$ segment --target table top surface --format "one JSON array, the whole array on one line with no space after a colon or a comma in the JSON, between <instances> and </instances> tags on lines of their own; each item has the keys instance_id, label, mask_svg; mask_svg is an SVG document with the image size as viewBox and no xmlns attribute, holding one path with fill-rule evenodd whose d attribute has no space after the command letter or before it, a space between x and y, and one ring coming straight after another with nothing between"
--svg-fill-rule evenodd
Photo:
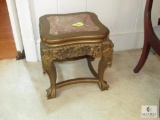
<instances>
[{"instance_id":1,"label":"table top surface","mask_svg":"<svg viewBox=\"0 0 160 120\"><path fill-rule=\"evenodd\" d=\"M49 44L55 43L68 41L81 40L86 41L84 40L89 40L91 41L96 39L97 40L102 39L108 36L109 32L108 28L101 23L98 19L97 15L93 13L89 12L82 12L78 13L62 14L51 14L40 17L40 34L41 38L44 38L41 40L45 40L42 42L51 43Z\"/></svg>"}]
</instances>

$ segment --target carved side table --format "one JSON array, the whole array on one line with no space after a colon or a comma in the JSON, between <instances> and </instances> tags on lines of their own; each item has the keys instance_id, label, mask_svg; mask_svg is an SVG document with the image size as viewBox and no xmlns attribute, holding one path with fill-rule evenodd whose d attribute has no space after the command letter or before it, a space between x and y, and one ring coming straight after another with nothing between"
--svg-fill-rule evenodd
<instances>
[{"instance_id":1,"label":"carved side table","mask_svg":"<svg viewBox=\"0 0 160 120\"><path fill-rule=\"evenodd\" d=\"M43 71L49 75L50 81L50 86L48 90L47 88L47 99L51 99L56 97L56 89L67 85L78 83L97 83L99 86L101 90L107 90L109 86L108 86L106 81L104 81L103 77L106 67L111 67L112 62L113 44L109 38L109 32L108 28L103 25L98 19L96 15L94 13L86 12L80 12L82 13L62 14L57 14L45 15L40 18L40 26L41 48L41 54ZM58 83L56 83L56 68L54 64L55 61L62 61L82 59L82 58L86 58L87 59L89 68L92 74L93 74L95 78L79 78L65 81ZM92 61L97 57L101 57L98 68L98 73L96 73L92 66L91 61Z\"/></svg>"}]
</instances>

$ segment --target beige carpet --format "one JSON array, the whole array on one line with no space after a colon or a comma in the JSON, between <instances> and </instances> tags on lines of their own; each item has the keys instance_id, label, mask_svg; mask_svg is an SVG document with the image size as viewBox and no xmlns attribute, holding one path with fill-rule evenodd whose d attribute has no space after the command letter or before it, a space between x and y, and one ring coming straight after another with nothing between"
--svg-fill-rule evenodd
<instances>
[{"instance_id":1,"label":"beige carpet","mask_svg":"<svg viewBox=\"0 0 160 120\"><path fill-rule=\"evenodd\" d=\"M23 59L22 61L10 60L4 60L0 61L0 120L141 120L141 105L159 105L160 91L160 60L153 55L149 55L149 58L140 73L136 74L133 73L133 69L137 63L141 53L141 50L134 50L130 51L115 52L114 55L113 65L111 69L109 68L106 70L104 78L107 80L110 87L108 91L101 92L96 84L78 84L64 87L57 90L57 99L47 100L46 97L46 90L49 86L49 81L48 76L42 74L41 62L33 63L26 63ZM76 62L57 63L56 65L58 73L58 81L71 78L77 77L88 76L92 76L88 69L86 60L80 60ZM93 63L94 68L97 68L98 63L99 59L96 59Z\"/></svg>"}]
</instances>

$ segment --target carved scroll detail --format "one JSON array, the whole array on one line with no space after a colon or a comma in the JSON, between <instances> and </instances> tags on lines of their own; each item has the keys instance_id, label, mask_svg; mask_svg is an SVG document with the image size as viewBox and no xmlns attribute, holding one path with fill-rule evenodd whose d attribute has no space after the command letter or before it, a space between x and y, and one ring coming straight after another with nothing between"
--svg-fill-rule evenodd
<instances>
[{"instance_id":1,"label":"carved scroll detail","mask_svg":"<svg viewBox=\"0 0 160 120\"><path fill-rule=\"evenodd\" d=\"M95 57L103 54L104 55L106 59L110 59L111 60L107 60L111 62L112 60L112 56L111 58L113 50L113 45L111 41L109 40L105 40L102 44L101 42L99 43L76 44L64 46L54 47L50 48L52 47L47 47L41 43L41 52L42 62L49 65L48 63L51 63L51 61L56 60L64 60L68 58L73 58L87 55ZM108 65L111 65L111 63L108 63Z\"/></svg>"},{"instance_id":2,"label":"carved scroll detail","mask_svg":"<svg viewBox=\"0 0 160 120\"><path fill-rule=\"evenodd\" d=\"M103 42L103 56L105 60L106 62L107 60L107 67L111 67L112 63L113 55L113 49L114 45L113 44L110 40L105 40L107 41Z\"/></svg>"}]
</instances>

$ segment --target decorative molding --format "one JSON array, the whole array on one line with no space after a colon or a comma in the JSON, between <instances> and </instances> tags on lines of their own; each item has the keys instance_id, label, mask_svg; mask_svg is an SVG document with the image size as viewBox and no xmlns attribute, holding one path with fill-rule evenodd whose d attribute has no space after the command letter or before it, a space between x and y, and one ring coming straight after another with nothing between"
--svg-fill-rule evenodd
<instances>
[{"instance_id":1,"label":"decorative molding","mask_svg":"<svg viewBox=\"0 0 160 120\"><path fill-rule=\"evenodd\" d=\"M112 49L112 53L113 51L113 43L109 40L104 40L104 42L94 43L73 44L65 46L55 47L49 47L45 46L42 42L41 45L41 50L42 60L47 62L51 60L61 60L70 59L72 58L84 56L88 55L89 56L93 56L95 58L102 54L107 52L108 53L108 49ZM104 54L104 56L107 55L107 54Z\"/></svg>"},{"instance_id":2,"label":"decorative molding","mask_svg":"<svg viewBox=\"0 0 160 120\"><path fill-rule=\"evenodd\" d=\"M95 57L100 54L102 54L102 43L93 43L77 44L69 45L65 46L55 47L53 48L47 47L41 43L41 49L42 61L46 61L47 62L51 60L63 60L72 58L77 57L83 56L87 55Z\"/></svg>"}]
</instances>

